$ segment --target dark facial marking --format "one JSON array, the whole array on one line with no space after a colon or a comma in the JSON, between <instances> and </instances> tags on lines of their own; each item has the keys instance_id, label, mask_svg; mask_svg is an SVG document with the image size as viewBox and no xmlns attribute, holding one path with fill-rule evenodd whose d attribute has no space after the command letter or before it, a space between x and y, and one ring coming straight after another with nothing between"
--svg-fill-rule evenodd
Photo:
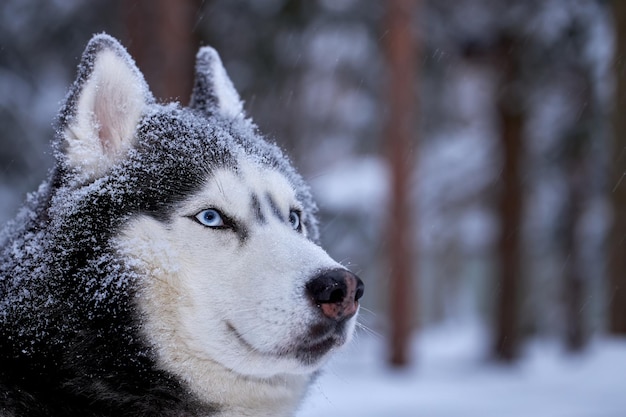
<instances>
[{"instance_id":1,"label":"dark facial marking","mask_svg":"<svg viewBox=\"0 0 626 417\"><path fill-rule=\"evenodd\" d=\"M241 246L245 243L248 238L249 232L245 225L242 221L235 221L229 218L224 220L228 227L237 235Z\"/></svg>"},{"instance_id":2,"label":"dark facial marking","mask_svg":"<svg viewBox=\"0 0 626 417\"><path fill-rule=\"evenodd\" d=\"M260 201L259 202L258 194L254 193L251 196L251 207L257 221L261 224L265 224L267 221L264 214L263 213Z\"/></svg>"},{"instance_id":3,"label":"dark facial marking","mask_svg":"<svg viewBox=\"0 0 626 417\"><path fill-rule=\"evenodd\" d=\"M270 206L272 213L281 221L285 221L285 220L281 211L271 194L267 192L265 196L267 201Z\"/></svg>"}]
</instances>

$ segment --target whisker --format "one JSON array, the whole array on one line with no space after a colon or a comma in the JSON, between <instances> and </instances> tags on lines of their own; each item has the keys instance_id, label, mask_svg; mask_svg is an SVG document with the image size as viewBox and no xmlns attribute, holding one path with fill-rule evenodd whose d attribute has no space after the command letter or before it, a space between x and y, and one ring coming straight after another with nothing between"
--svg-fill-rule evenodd
<instances>
[{"instance_id":1,"label":"whisker","mask_svg":"<svg viewBox=\"0 0 626 417\"><path fill-rule=\"evenodd\" d=\"M378 339L383 339L383 335L382 335L369 327L359 322L356 322L356 327L364 331L365 333L370 335Z\"/></svg>"},{"instance_id":2,"label":"whisker","mask_svg":"<svg viewBox=\"0 0 626 417\"><path fill-rule=\"evenodd\" d=\"M360 306L360 310L361 310L369 314L374 317L377 317L377 313L372 310L371 310L367 308L362 305Z\"/></svg>"}]
</instances>

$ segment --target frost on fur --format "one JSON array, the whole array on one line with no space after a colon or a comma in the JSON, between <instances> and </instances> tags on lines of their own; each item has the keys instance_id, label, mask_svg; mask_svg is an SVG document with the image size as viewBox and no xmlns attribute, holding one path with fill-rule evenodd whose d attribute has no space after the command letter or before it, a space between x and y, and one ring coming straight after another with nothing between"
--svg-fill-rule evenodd
<instances>
[{"instance_id":1,"label":"frost on fur","mask_svg":"<svg viewBox=\"0 0 626 417\"><path fill-rule=\"evenodd\" d=\"M94 36L83 55L75 81L60 112L55 147L57 165L39 190L31 195L15 220L0 233L0 415L23 416L45 415L118 417L123 416L291 416L313 375L333 350L350 340L356 316L331 317L311 301L309 282L327 277L326 271L344 269L318 246L317 210L308 186L279 147L265 140L243 113L243 105L213 48L202 48L198 54L191 109L176 103L156 104L133 60L116 40L103 34ZM214 230L194 221L199 211L218 208L229 224ZM295 230L289 222L291 213L298 213L301 226ZM353 308L358 299L346 298Z\"/></svg>"},{"instance_id":2,"label":"frost on fur","mask_svg":"<svg viewBox=\"0 0 626 417\"><path fill-rule=\"evenodd\" d=\"M145 107L154 100L142 75L124 48L113 37L102 34L93 38L87 47L80 64L78 77L67 99L67 103L63 111L60 129L68 165L86 179L91 179L99 177L118 160L133 144L135 128Z\"/></svg>"},{"instance_id":3,"label":"frost on fur","mask_svg":"<svg viewBox=\"0 0 626 417\"><path fill-rule=\"evenodd\" d=\"M212 47L203 47L199 51L196 57L196 66L195 83L191 100L190 107L200 110L207 114L211 114L218 113L227 119L232 119L243 116L243 104L224 68L218 53Z\"/></svg>"}]
</instances>

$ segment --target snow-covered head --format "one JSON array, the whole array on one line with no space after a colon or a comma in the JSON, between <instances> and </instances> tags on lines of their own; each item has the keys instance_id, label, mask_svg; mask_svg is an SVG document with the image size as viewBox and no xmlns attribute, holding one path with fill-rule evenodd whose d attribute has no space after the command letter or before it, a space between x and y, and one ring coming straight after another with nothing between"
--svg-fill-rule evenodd
<instances>
[{"instance_id":1,"label":"snow-covered head","mask_svg":"<svg viewBox=\"0 0 626 417\"><path fill-rule=\"evenodd\" d=\"M290 409L311 374L321 366L330 352L347 341L353 332L363 283L326 254L319 246L315 205L307 185L278 148L264 140L244 114L243 105L216 52L206 46L197 55L195 83L189 107L156 103L143 77L126 51L115 39L101 33L91 40L82 58L77 77L59 117L56 147L57 166L51 184L49 217L59 234L64 254L77 253L78 267L71 260L62 265L97 290L87 296L106 313L120 288L132 294L128 308L138 310L134 319L159 368L180 378L200 399L249 408L263 396L275 396L275 403Z\"/></svg>"}]
</instances>

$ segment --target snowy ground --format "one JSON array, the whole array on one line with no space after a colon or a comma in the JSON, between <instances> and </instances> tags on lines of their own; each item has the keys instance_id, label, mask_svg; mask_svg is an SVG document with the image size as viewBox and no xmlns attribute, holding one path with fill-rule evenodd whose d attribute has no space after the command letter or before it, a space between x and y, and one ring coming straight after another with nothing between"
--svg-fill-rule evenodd
<instances>
[{"instance_id":1,"label":"snowy ground","mask_svg":"<svg viewBox=\"0 0 626 417\"><path fill-rule=\"evenodd\" d=\"M523 359L516 365L509 368L495 365L485 360L485 335L477 325L460 326L456 325L426 330L417 335L414 345L414 364L406 371L392 371L385 366L385 340L360 333L354 342L327 365L325 374L315 383L298 417L573 417L626 417L626 340L596 339L585 354L578 356L566 356L559 344L547 342L533 342L525 351Z\"/></svg>"}]
</instances>

